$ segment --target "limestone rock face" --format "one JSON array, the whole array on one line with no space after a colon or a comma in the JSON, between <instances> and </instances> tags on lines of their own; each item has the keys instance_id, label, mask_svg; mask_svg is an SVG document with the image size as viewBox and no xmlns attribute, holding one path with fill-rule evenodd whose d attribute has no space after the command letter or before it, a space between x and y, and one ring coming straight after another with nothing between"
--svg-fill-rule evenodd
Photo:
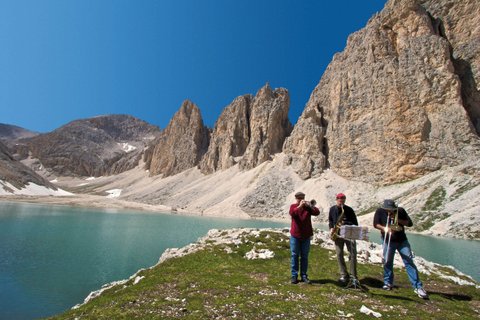
<instances>
[{"instance_id":1,"label":"limestone rock face","mask_svg":"<svg viewBox=\"0 0 480 320\"><path fill-rule=\"evenodd\" d=\"M250 137L249 143L242 158L239 162L239 166L243 170L251 169L264 162L270 159L272 154L281 152L285 138L289 135L292 129L291 123L288 119L289 103L289 98L288 91L282 87L272 90L268 83L259 90L253 100L251 108L249 125Z\"/></svg>"},{"instance_id":2,"label":"limestone rock face","mask_svg":"<svg viewBox=\"0 0 480 320\"><path fill-rule=\"evenodd\" d=\"M245 95L236 98L232 103L225 108L216 123L211 138L208 150L201 162L200 167L201 171L206 174L214 172L218 170L224 170L236 164L236 158L243 156L248 145L250 138L249 130L250 126L249 122L251 109L252 95Z\"/></svg>"},{"instance_id":3,"label":"limestone rock face","mask_svg":"<svg viewBox=\"0 0 480 320\"><path fill-rule=\"evenodd\" d=\"M156 141L152 151L146 155L146 159L147 167L150 171L150 175L154 175L163 174L164 177L173 175L198 165L201 158L207 150L209 142L209 130L204 126L200 111L192 101L185 100L168 125Z\"/></svg>"},{"instance_id":4,"label":"limestone rock face","mask_svg":"<svg viewBox=\"0 0 480 320\"><path fill-rule=\"evenodd\" d=\"M326 165L326 146L325 137L326 123L322 116L322 112L317 108L311 108L305 110L300 117L291 134L284 142L283 150L286 155L285 160L285 165L291 165L301 178L305 179L317 175L322 172Z\"/></svg>"},{"instance_id":5,"label":"limestone rock face","mask_svg":"<svg viewBox=\"0 0 480 320\"><path fill-rule=\"evenodd\" d=\"M285 143L284 148L288 161L303 178L308 178L329 167L339 174L348 178L380 184L387 184L412 179L438 169L443 165L454 165L477 156L479 139L472 124L472 112L468 112L462 96L462 83L451 57L451 46L447 37L439 31L438 23L417 0L394 0L387 3L384 9L370 20L365 28L351 35L343 52L335 55L311 96L289 139ZM472 5L474 10L478 10L478 5Z\"/></svg>"},{"instance_id":6,"label":"limestone rock face","mask_svg":"<svg viewBox=\"0 0 480 320\"><path fill-rule=\"evenodd\" d=\"M452 58L456 72L460 78L462 85L462 97L464 105L478 134L480 134L480 6L478 1L474 0L451 1L425 0L421 3L427 10L432 17L434 30L440 35L448 40L452 48Z\"/></svg>"},{"instance_id":7,"label":"limestone rock face","mask_svg":"<svg viewBox=\"0 0 480 320\"><path fill-rule=\"evenodd\" d=\"M291 131L292 126L288 119L289 101L288 91L282 88L272 89L268 83L260 89L254 97L247 95L237 97L230 105L226 107L216 123L212 135L208 151L202 160L200 167L202 172L207 174L220 170L224 170L238 163L242 170L249 170L270 159L273 154L281 152L284 139Z\"/></svg>"}]
</instances>

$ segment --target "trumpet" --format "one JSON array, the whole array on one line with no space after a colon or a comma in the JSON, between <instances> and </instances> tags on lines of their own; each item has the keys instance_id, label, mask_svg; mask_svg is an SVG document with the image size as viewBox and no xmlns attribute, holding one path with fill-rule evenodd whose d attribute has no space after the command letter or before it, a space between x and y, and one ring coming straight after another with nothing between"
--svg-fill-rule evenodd
<instances>
[{"instance_id":1,"label":"trumpet","mask_svg":"<svg viewBox=\"0 0 480 320\"><path fill-rule=\"evenodd\" d=\"M334 241L336 241L339 236L339 232L340 228L343 223L344 212L343 205L341 207L341 213L339 217L338 218L337 222L334 227L330 235L330 239Z\"/></svg>"}]
</instances>

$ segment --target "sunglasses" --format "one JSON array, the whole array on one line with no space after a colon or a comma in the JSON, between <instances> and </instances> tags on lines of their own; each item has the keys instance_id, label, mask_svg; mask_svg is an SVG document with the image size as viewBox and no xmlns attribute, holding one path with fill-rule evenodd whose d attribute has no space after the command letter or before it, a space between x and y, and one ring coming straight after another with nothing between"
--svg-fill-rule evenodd
<instances>
[{"instance_id":1,"label":"sunglasses","mask_svg":"<svg viewBox=\"0 0 480 320\"><path fill-rule=\"evenodd\" d=\"M339 199L346 199L346 197L337 197L336 199L338 200Z\"/></svg>"}]
</instances>

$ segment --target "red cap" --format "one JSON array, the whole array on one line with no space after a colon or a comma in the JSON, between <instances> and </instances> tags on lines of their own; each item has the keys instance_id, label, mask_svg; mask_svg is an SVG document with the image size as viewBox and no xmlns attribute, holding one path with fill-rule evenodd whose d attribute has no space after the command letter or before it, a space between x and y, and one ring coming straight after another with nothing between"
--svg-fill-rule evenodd
<instances>
[{"instance_id":1,"label":"red cap","mask_svg":"<svg viewBox=\"0 0 480 320\"><path fill-rule=\"evenodd\" d=\"M345 194L341 193L338 193L336 196L337 199L344 198L346 198Z\"/></svg>"}]
</instances>

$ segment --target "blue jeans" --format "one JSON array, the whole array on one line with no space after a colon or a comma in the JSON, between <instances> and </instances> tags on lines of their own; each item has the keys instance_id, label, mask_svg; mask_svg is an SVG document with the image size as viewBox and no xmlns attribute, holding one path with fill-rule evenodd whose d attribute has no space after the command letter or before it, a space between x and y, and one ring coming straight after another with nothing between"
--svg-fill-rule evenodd
<instances>
[{"instance_id":1,"label":"blue jeans","mask_svg":"<svg viewBox=\"0 0 480 320\"><path fill-rule=\"evenodd\" d=\"M406 269L407 274L413 288L418 288L422 287L422 283L419 278L418 270L413 260L413 255L408 240L401 242L390 242L389 249L387 246L388 242L384 241L383 251L384 263L384 283L386 284L393 285L394 275L393 271L394 257L396 251L398 251L402 259ZM388 258L386 256L388 250Z\"/></svg>"},{"instance_id":2,"label":"blue jeans","mask_svg":"<svg viewBox=\"0 0 480 320\"><path fill-rule=\"evenodd\" d=\"M299 270L299 257L300 259L300 273L302 279L307 277L308 262L308 258L310 247L310 238L305 239L301 239L290 236L291 262L291 276L297 278Z\"/></svg>"}]
</instances>

